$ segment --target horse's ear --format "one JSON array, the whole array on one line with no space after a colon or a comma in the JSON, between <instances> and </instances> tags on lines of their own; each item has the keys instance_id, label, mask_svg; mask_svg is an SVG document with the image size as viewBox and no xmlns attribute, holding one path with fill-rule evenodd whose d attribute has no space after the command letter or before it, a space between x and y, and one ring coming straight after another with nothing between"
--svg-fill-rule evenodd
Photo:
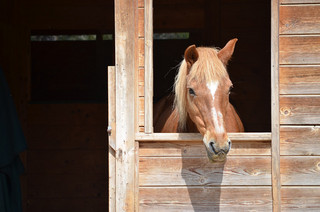
<instances>
[{"instance_id":1,"label":"horse's ear","mask_svg":"<svg viewBox=\"0 0 320 212\"><path fill-rule=\"evenodd\" d=\"M228 62L230 59L234 51L235 45L238 40L239 39L235 38L231 40L225 45L225 47L218 52L218 56L221 61L222 61L225 66L229 63Z\"/></svg>"},{"instance_id":2,"label":"horse's ear","mask_svg":"<svg viewBox=\"0 0 320 212\"><path fill-rule=\"evenodd\" d=\"M185 61L186 61L189 68L198 60L199 55L195 45L192 45L188 47L185 51L184 55Z\"/></svg>"}]
</instances>

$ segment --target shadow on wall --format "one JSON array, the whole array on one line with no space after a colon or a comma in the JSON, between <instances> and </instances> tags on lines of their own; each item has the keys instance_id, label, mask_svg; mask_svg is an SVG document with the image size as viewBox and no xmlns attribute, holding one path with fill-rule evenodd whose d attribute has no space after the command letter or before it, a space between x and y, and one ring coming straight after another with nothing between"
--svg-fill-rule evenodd
<instances>
[{"instance_id":1,"label":"shadow on wall","mask_svg":"<svg viewBox=\"0 0 320 212\"><path fill-rule=\"evenodd\" d=\"M191 204L190 211L194 211L199 212L208 211L213 212L211 211L220 212L221 196L221 185L223 177L225 162L218 162L214 163L210 162L206 156L202 157L188 157L182 155L182 165L181 176L185 181L187 188L189 197L186 202L187 204Z\"/></svg>"}]
</instances>

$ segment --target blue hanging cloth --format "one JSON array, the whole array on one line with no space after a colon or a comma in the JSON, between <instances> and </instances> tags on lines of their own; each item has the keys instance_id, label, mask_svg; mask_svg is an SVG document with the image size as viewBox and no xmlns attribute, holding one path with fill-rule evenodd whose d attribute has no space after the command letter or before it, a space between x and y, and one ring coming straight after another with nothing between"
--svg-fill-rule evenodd
<instances>
[{"instance_id":1,"label":"blue hanging cloth","mask_svg":"<svg viewBox=\"0 0 320 212\"><path fill-rule=\"evenodd\" d=\"M20 181L20 175L24 172L24 168L19 156L19 153L26 150L26 141L20 124L12 97L10 93L9 88L4 75L0 67L0 212L22 212L22 207Z\"/></svg>"}]
</instances>

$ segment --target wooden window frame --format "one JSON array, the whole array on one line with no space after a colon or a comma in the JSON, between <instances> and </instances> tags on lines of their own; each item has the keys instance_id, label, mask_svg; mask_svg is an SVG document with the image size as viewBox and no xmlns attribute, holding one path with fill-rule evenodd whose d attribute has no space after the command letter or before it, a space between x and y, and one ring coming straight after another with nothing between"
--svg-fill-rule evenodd
<instances>
[{"instance_id":1,"label":"wooden window frame","mask_svg":"<svg viewBox=\"0 0 320 212\"><path fill-rule=\"evenodd\" d=\"M279 0L271 0L271 79L271 132L247 133L227 133L231 140L238 141L271 141L272 174L272 185L273 207L273 211L280 211L280 191L281 187L280 180L280 140L279 133L280 129L279 125L280 121L279 116ZM144 100L144 132L140 133L136 133L135 140L140 142L157 141L181 141L202 140L201 135L196 133L154 133L153 130L153 0L144 0L144 8L145 12L144 14L145 44L144 42L145 57Z\"/></svg>"}]
</instances>

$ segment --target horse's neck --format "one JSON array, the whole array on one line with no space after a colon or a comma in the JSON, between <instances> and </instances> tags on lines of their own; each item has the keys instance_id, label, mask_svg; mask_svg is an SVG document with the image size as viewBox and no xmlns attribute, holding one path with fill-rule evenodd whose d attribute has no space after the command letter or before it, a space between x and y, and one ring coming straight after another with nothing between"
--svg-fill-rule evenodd
<instances>
[{"instance_id":1,"label":"horse's neck","mask_svg":"<svg viewBox=\"0 0 320 212\"><path fill-rule=\"evenodd\" d=\"M236 111L231 103L230 103L227 109L227 114L225 120L226 128L227 132L244 132L244 128L240 118Z\"/></svg>"},{"instance_id":2,"label":"horse's neck","mask_svg":"<svg viewBox=\"0 0 320 212\"><path fill-rule=\"evenodd\" d=\"M189 116L188 114L186 122L186 129L183 131L186 132L198 133L199 131L196 126L194 122L193 122Z\"/></svg>"}]
</instances>

